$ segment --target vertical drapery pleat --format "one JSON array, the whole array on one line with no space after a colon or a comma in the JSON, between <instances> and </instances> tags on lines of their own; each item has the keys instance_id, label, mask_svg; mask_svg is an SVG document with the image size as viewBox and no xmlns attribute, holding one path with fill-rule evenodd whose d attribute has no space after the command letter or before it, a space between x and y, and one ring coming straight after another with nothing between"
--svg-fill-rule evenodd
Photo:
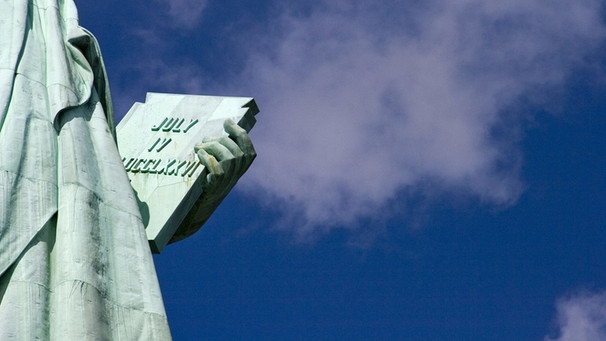
<instances>
[{"instance_id":1,"label":"vertical drapery pleat","mask_svg":"<svg viewBox=\"0 0 606 341\"><path fill-rule=\"evenodd\" d=\"M0 33L0 180L0 339L30 340L34 339L73 340L168 340L170 335L155 270L137 204L114 141L111 103L103 64L94 38L79 26L73 0L0 0Z\"/></svg>"}]
</instances>

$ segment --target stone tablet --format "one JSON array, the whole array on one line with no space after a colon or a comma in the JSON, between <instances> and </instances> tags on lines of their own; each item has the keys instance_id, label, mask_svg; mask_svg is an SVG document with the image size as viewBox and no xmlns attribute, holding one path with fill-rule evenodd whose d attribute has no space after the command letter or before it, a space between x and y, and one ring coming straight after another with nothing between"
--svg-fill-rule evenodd
<instances>
[{"instance_id":1,"label":"stone tablet","mask_svg":"<svg viewBox=\"0 0 606 341\"><path fill-rule=\"evenodd\" d=\"M194 146L206 138L212 138L226 135L223 126L225 119L231 119L249 132L253 127L258 109L253 98L207 96L148 93L144 103L135 103L117 127L117 139L119 151L132 186L138 199L149 242L153 253L159 253L165 247L202 192L202 181L208 172L200 162L194 151Z\"/></svg>"}]
</instances>

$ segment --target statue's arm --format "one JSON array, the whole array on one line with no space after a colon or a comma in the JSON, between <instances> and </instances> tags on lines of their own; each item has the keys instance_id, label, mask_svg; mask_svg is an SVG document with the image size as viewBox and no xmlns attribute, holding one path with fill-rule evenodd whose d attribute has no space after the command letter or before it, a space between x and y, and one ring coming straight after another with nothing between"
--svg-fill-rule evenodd
<instances>
[{"instance_id":1,"label":"statue's arm","mask_svg":"<svg viewBox=\"0 0 606 341\"><path fill-rule=\"evenodd\" d=\"M171 243L181 240L193 234L203 225L249 167L256 155L253 145L246 131L231 120L226 120L223 127L229 136L201 142L195 147L195 151L200 161L208 171L203 184L203 193L194 205L172 238Z\"/></svg>"}]
</instances>

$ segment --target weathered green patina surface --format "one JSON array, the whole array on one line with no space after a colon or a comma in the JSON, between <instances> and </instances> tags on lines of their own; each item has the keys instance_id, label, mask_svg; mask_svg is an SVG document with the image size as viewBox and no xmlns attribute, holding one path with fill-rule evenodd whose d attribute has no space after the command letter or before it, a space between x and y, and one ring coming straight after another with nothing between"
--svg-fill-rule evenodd
<instances>
[{"instance_id":1,"label":"weathered green patina surface","mask_svg":"<svg viewBox=\"0 0 606 341\"><path fill-rule=\"evenodd\" d=\"M142 217L115 141L112 105L105 71L97 43L91 34L79 26L74 0L0 0L0 340L170 340L170 333ZM196 146L196 155L207 171L200 184L208 194L198 199L171 241L175 241L193 233L208 216L250 164L255 154L246 132L228 120L224 126L230 136L212 139Z\"/></svg>"},{"instance_id":2,"label":"weathered green patina surface","mask_svg":"<svg viewBox=\"0 0 606 341\"><path fill-rule=\"evenodd\" d=\"M201 195L207 179L208 171L204 165L205 159L199 157L195 151L195 146L200 142L211 137L219 139L228 135L224 128L224 120L232 120L248 131L254 126L258 108L252 98L148 93L145 103L136 103L118 125L118 144L124 165L138 198L147 235L153 252L160 252L173 238L181 240L182 235L175 233ZM198 228L204 222L195 222Z\"/></svg>"}]
</instances>

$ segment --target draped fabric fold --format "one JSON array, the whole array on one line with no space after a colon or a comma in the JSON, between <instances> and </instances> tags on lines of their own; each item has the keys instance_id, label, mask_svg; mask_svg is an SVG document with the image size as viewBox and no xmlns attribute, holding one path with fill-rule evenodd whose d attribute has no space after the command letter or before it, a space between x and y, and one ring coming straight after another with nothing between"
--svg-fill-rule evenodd
<instances>
[{"instance_id":1,"label":"draped fabric fold","mask_svg":"<svg viewBox=\"0 0 606 341\"><path fill-rule=\"evenodd\" d=\"M0 340L17 340L45 339L64 340L168 340L170 335L154 267L137 204L115 144L112 106L104 67L95 38L79 26L74 0L0 0L0 7L0 148L0 311Z\"/></svg>"}]
</instances>

